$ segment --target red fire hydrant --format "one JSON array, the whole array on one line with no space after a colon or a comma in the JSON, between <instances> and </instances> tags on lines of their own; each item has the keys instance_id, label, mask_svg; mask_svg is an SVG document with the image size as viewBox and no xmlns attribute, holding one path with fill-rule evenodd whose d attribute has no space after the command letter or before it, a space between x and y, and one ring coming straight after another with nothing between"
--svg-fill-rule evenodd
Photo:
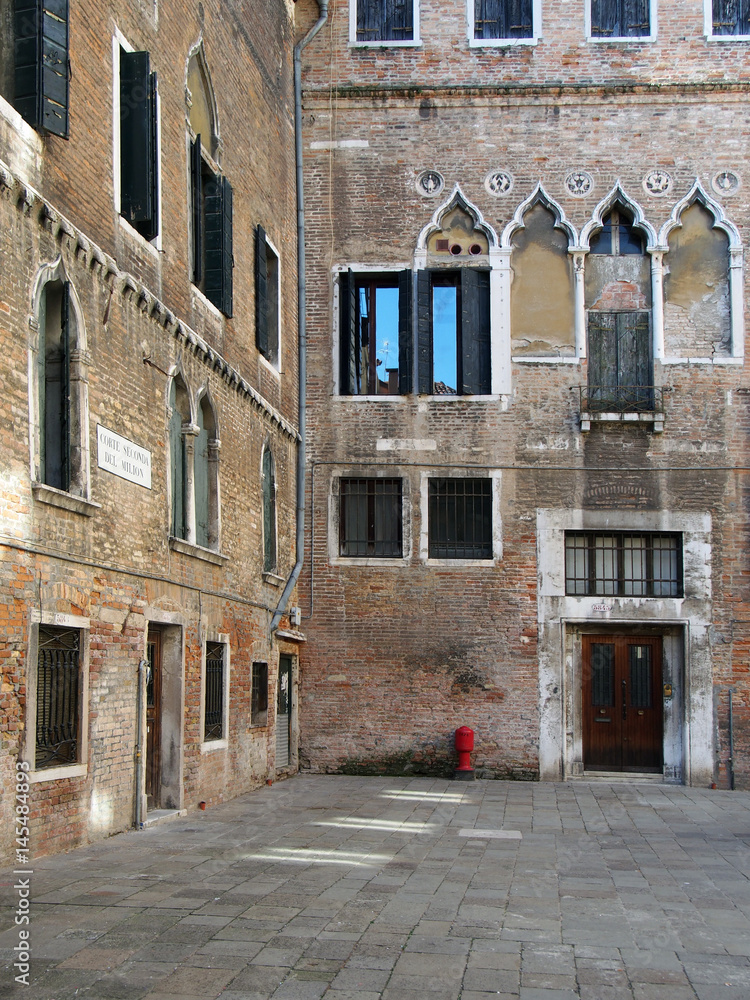
<instances>
[{"instance_id":1,"label":"red fire hydrant","mask_svg":"<svg viewBox=\"0 0 750 1000\"><path fill-rule=\"evenodd\" d=\"M474 732L469 727L463 726L455 730L455 748L458 754L459 760L457 768L454 771L454 779L459 780L474 780L475 775L470 759L470 754L474 747Z\"/></svg>"}]
</instances>

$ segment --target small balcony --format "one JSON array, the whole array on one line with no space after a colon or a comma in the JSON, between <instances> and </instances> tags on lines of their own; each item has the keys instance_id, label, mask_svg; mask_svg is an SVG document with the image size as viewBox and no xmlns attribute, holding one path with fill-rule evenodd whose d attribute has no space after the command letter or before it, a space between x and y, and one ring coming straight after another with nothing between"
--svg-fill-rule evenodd
<instances>
[{"instance_id":1,"label":"small balcony","mask_svg":"<svg viewBox=\"0 0 750 1000\"><path fill-rule=\"evenodd\" d=\"M579 394L580 427L582 432L589 432L592 422L631 422L651 425L654 433L663 433L665 411L664 406L664 394L669 388L658 386L627 386L588 385L584 386L572 386L571 390Z\"/></svg>"}]
</instances>

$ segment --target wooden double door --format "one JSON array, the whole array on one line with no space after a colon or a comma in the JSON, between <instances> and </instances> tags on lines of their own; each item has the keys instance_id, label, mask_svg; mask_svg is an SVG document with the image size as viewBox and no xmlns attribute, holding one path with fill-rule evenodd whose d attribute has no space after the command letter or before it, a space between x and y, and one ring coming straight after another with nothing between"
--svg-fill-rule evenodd
<instances>
[{"instance_id":1,"label":"wooden double door","mask_svg":"<svg viewBox=\"0 0 750 1000\"><path fill-rule=\"evenodd\" d=\"M663 764L662 652L662 637L625 635L588 635L583 637L583 746L584 768L591 770L661 772Z\"/></svg>"}]
</instances>

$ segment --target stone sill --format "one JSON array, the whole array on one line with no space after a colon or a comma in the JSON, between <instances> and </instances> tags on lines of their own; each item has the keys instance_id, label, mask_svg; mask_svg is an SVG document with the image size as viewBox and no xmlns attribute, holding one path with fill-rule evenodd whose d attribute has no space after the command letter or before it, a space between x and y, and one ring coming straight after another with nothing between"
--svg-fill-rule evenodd
<instances>
[{"instance_id":1,"label":"stone sill","mask_svg":"<svg viewBox=\"0 0 750 1000\"><path fill-rule=\"evenodd\" d=\"M171 550L202 560L217 566L222 566L228 562L229 557L219 553L172 536L169 536L169 546Z\"/></svg>"},{"instance_id":2,"label":"stone sill","mask_svg":"<svg viewBox=\"0 0 750 1000\"><path fill-rule=\"evenodd\" d=\"M38 501L88 517L93 516L96 511L102 508L101 504L53 487L35 481L31 485L33 497Z\"/></svg>"},{"instance_id":3,"label":"stone sill","mask_svg":"<svg viewBox=\"0 0 750 1000\"><path fill-rule=\"evenodd\" d=\"M580 432L589 432L592 423L600 423L611 422L628 423L651 424L654 433L662 433L664 429L664 413L658 412L602 412L580 411Z\"/></svg>"},{"instance_id":4,"label":"stone sill","mask_svg":"<svg viewBox=\"0 0 750 1000\"><path fill-rule=\"evenodd\" d=\"M27 774L29 783L38 783L48 781L56 781L74 778L85 777L87 774L87 764L82 764L65 765L32 771Z\"/></svg>"},{"instance_id":5,"label":"stone sill","mask_svg":"<svg viewBox=\"0 0 750 1000\"><path fill-rule=\"evenodd\" d=\"M278 629L275 633L275 637L293 642L302 643L307 641L305 633L292 629Z\"/></svg>"},{"instance_id":6,"label":"stone sill","mask_svg":"<svg viewBox=\"0 0 750 1000\"><path fill-rule=\"evenodd\" d=\"M263 581L275 587L281 587L285 583L285 579L271 572L263 572L262 577Z\"/></svg>"}]
</instances>

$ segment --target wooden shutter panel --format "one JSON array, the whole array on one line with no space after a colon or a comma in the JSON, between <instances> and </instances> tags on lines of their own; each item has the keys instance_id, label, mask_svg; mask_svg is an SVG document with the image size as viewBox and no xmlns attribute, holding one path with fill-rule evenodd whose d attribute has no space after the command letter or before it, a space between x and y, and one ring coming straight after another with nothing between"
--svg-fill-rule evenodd
<instances>
[{"instance_id":1,"label":"wooden shutter panel","mask_svg":"<svg viewBox=\"0 0 750 1000\"><path fill-rule=\"evenodd\" d=\"M617 329L617 382L624 405L632 409L653 409L653 363L650 343L649 312L616 313Z\"/></svg>"},{"instance_id":2,"label":"wooden shutter panel","mask_svg":"<svg viewBox=\"0 0 750 1000\"><path fill-rule=\"evenodd\" d=\"M724 35L745 35L750 34L750 0L713 0L713 34Z\"/></svg>"},{"instance_id":3,"label":"wooden shutter panel","mask_svg":"<svg viewBox=\"0 0 750 1000\"><path fill-rule=\"evenodd\" d=\"M256 310L256 344L259 351L267 358L269 350L268 331L267 263L266 244L266 232L260 225L256 227L255 244Z\"/></svg>"},{"instance_id":4,"label":"wooden shutter panel","mask_svg":"<svg viewBox=\"0 0 750 1000\"><path fill-rule=\"evenodd\" d=\"M617 353L616 314L596 311L590 311L588 318L588 384L590 405L597 409L605 409L617 396Z\"/></svg>"},{"instance_id":5,"label":"wooden shutter panel","mask_svg":"<svg viewBox=\"0 0 750 1000\"><path fill-rule=\"evenodd\" d=\"M616 37L619 33L618 26L618 0L591 0L591 32L592 36Z\"/></svg>"},{"instance_id":6,"label":"wooden shutter panel","mask_svg":"<svg viewBox=\"0 0 750 1000\"><path fill-rule=\"evenodd\" d=\"M339 277L340 301L340 394L345 395L357 394L359 390L358 368L359 354L358 348L359 342L357 324L356 281L353 273L350 268L347 272L342 272Z\"/></svg>"},{"instance_id":7,"label":"wooden shutter panel","mask_svg":"<svg viewBox=\"0 0 750 1000\"><path fill-rule=\"evenodd\" d=\"M69 135L69 43L68 0L16 0L14 18L15 42L15 107L32 126L64 138Z\"/></svg>"},{"instance_id":8,"label":"wooden shutter panel","mask_svg":"<svg viewBox=\"0 0 750 1000\"><path fill-rule=\"evenodd\" d=\"M644 36L650 34L650 0L622 0L623 6L621 28L621 33L626 36Z\"/></svg>"},{"instance_id":9,"label":"wooden shutter panel","mask_svg":"<svg viewBox=\"0 0 750 1000\"><path fill-rule=\"evenodd\" d=\"M433 389L432 311L431 304L431 276L429 271L421 270L417 272L417 340L418 394L431 394Z\"/></svg>"},{"instance_id":10,"label":"wooden shutter panel","mask_svg":"<svg viewBox=\"0 0 750 1000\"><path fill-rule=\"evenodd\" d=\"M489 394L491 389L490 312L489 289L489 272L470 268L462 268L461 273L461 324L462 394Z\"/></svg>"},{"instance_id":11,"label":"wooden shutter panel","mask_svg":"<svg viewBox=\"0 0 750 1000\"><path fill-rule=\"evenodd\" d=\"M507 0L505 5L507 20L505 28L507 34L503 37L516 38L532 37L533 32L532 9L532 0Z\"/></svg>"},{"instance_id":12,"label":"wooden shutter panel","mask_svg":"<svg viewBox=\"0 0 750 1000\"><path fill-rule=\"evenodd\" d=\"M399 394L409 394L413 392L413 271L405 270L399 273Z\"/></svg>"},{"instance_id":13,"label":"wooden shutter panel","mask_svg":"<svg viewBox=\"0 0 750 1000\"><path fill-rule=\"evenodd\" d=\"M157 206L156 133L156 75L150 72L149 52L126 52L120 49L121 214L138 229L145 238L152 239L156 234Z\"/></svg>"},{"instance_id":14,"label":"wooden shutter panel","mask_svg":"<svg viewBox=\"0 0 750 1000\"><path fill-rule=\"evenodd\" d=\"M214 176L211 181L203 186L204 256L205 269L204 284L204 291L207 298L228 317L232 315L233 307L233 260L232 243L233 233L232 200L232 188L226 178Z\"/></svg>"},{"instance_id":15,"label":"wooden shutter panel","mask_svg":"<svg viewBox=\"0 0 750 1000\"><path fill-rule=\"evenodd\" d=\"M202 182L201 136L199 134L190 146L191 160L191 174L192 218L193 282L197 285L201 282L203 275L203 237L202 204L203 199Z\"/></svg>"}]
</instances>

